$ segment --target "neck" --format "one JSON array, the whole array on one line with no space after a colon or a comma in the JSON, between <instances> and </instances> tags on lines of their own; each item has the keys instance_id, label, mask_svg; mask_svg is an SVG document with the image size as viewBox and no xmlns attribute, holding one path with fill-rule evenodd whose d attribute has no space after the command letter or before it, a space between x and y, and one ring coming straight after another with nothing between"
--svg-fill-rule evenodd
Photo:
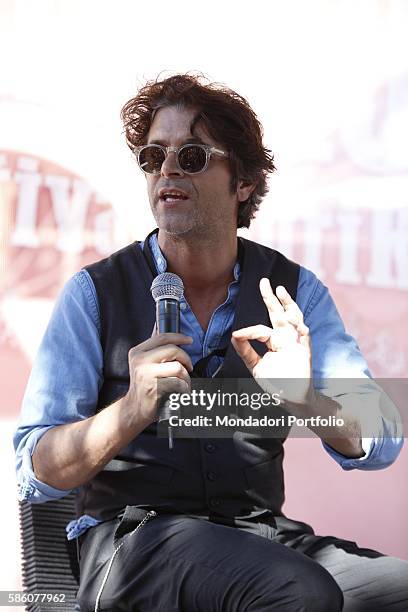
<instances>
[{"instance_id":1,"label":"neck","mask_svg":"<svg viewBox=\"0 0 408 612\"><path fill-rule=\"evenodd\" d=\"M168 266L168 271L178 274L182 279L185 286L191 292L204 293L210 289L223 287L233 279L233 271L237 258L237 237L236 232L226 232L222 239L193 240L180 236L175 236L159 231L158 238L159 245L167 260Z\"/></svg>"}]
</instances>

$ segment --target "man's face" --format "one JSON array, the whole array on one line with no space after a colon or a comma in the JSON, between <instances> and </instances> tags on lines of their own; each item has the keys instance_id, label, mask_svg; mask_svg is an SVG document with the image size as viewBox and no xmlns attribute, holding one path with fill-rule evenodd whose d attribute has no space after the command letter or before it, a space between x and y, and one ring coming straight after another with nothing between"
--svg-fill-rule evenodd
<instances>
[{"instance_id":1,"label":"man's face","mask_svg":"<svg viewBox=\"0 0 408 612\"><path fill-rule=\"evenodd\" d=\"M176 153L170 152L166 158L159 175L146 175L150 203L158 228L166 233L180 236L185 235L196 236L206 234L215 236L236 229L239 192L231 193L230 187L231 175L227 158L215 155L211 156L207 169L199 174L189 175L180 170L176 163ZM189 108L168 107L159 110L154 119L147 138L147 144L158 144L178 147L186 143L199 142L225 150L223 146L211 138L200 123L197 124L192 135L190 129L197 110ZM185 198L172 200L161 197L164 189L181 191Z\"/></svg>"}]
</instances>

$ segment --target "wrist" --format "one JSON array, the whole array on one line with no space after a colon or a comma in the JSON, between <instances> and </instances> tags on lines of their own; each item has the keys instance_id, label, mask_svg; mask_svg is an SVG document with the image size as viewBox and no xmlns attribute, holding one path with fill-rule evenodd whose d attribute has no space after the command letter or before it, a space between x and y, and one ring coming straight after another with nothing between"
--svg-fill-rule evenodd
<instances>
[{"instance_id":1,"label":"wrist","mask_svg":"<svg viewBox=\"0 0 408 612\"><path fill-rule=\"evenodd\" d=\"M301 418L305 418L318 415L319 414L320 394L314 387L312 379L310 382L308 389L303 393L293 393L291 397L283 400L283 406L286 411L295 416Z\"/></svg>"},{"instance_id":2,"label":"wrist","mask_svg":"<svg viewBox=\"0 0 408 612\"><path fill-rule=\"evenodd\" d=\"M119 420L121 429L127 437L131 440L142 431L148 427L155 419L141 410L137 398L135 398L133 394L128 391L128 393L118 400L117 405L120 419Z\"/></svg>"}]
</instances>

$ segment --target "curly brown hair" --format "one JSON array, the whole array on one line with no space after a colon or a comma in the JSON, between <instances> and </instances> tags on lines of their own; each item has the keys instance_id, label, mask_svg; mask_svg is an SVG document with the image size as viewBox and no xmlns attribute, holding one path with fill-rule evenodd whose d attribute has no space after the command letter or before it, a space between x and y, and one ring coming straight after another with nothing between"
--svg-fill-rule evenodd
<instances>
[{"instance_id":1,"label":"curly brown hair","mask_svg":"<svg viewBox=\"0 0 408 612\"><path fill-rule=\"evenodd\" d=\"M263 129L256 115L245 98L222 84L208 82L203 75L186 73L173 76L161 80L149 81L139 90L138 94L127 102L122 109L121 114L127 143L131 150L145 143L156 112L160 108L172 106L197 109L197 114L191 127L192 134L197 123L202 123L209 134L213 138L228 150L231 173L231 191L235 192L238 182L242 181L247 185L255 183L255 187L248 199L238 207L237 227L248 227L268 189L267 184L267 176L275 170L272 152L262 145Z\"/></svg>"}]
</instances>

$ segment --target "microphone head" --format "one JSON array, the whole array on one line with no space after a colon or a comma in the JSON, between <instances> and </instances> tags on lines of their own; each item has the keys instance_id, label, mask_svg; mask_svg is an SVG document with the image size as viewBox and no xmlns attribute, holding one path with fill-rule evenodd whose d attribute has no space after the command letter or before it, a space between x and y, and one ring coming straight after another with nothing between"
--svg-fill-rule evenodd
<instances>
[{"instance_id":1,"label":"microphone head","mask_svg":"<svg viewBox=\"0 0 408 612\"><path fill-rule=\"evenodd\" d=\"M180 301L184 293L184 287L182 279L177 275L173 273L166 273L168 272L157 275L153 281L151 287L151 293L153 298L156 302L161 299L173 299Z\"/></svg>"}]
</instances>

